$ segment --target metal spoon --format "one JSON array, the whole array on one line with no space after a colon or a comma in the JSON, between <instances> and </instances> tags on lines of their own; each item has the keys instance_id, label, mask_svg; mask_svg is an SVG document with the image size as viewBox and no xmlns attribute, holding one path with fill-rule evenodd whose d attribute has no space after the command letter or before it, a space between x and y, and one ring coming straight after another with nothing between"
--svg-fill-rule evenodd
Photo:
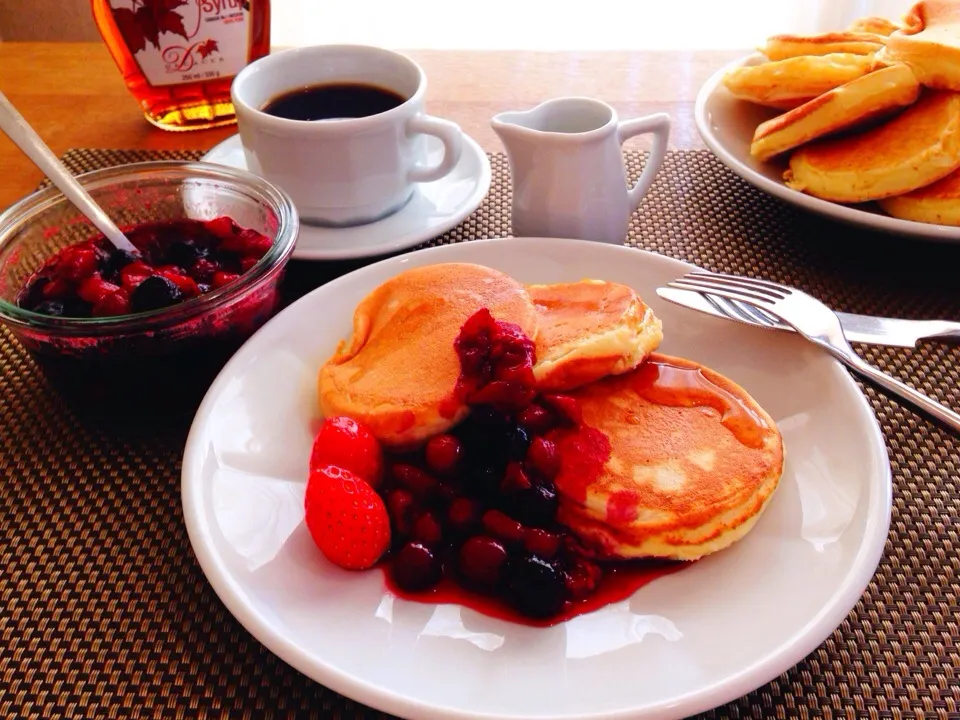
<instances>
[{"instance_id":1,"label":"metal spoon","mask_svg":"<svg viewBox=\"0 0 960 720\"><path fill-rule=\"evenodd\" d=\"M136 253L136 248L54 154L1 91L0 93L0 128L34 163L53 183L107 238L117 249Z\"/></svg>"}]
</instances>

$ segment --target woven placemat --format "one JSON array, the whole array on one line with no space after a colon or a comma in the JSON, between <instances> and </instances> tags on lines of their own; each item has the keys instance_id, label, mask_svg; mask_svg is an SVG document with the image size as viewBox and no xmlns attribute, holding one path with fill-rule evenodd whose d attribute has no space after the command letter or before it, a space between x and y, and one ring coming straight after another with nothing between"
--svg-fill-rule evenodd
<instances>
[{"instance_id":1,"label":"woven placemat","mask_svg":"<svg viewBox=\"0 0 960 720\"><path fill-rule=\"evenodd\" d=\"M0 617L0 716L7 718L129 718L262 717L372 718L386 716L342 697L292 670L252 638L224 608L203 576L189 546L180 508L179 470L187 426L148 436L114 436L80 424L58 399L19 344L5 330L0 333ZM860 602L836 632L807 659L765 687L703 716L711 718L960 718L960 454L957 439L873 390L865 388L885 433L893 467L895 507L884 560ZM908 317L960 317L960 247L931 245L859 231L800 213L744 184L705 151L672 152L631 227L628 244L724 271L762 276L803 288L841 310ZM927 343L916 350L861 348L866 358L955 408L960 408L960 347ZM493 181L489 195L473 216L432 244L509 235L509 172L503 155L492 155ZM73 172L159 157L195 158L200 154L76 149L65 156ZM314 264L293 262L286 287L292 298L361 263ZM628 153L629 174L637 176L644 156Z\"/></svg>"}]
</instances>

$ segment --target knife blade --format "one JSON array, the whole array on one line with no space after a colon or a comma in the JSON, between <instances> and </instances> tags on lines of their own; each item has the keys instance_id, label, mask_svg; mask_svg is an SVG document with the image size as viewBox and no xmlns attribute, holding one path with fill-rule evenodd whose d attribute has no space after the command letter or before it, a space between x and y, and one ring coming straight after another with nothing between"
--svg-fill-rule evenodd
<instances>
[{"instance_id":1,"label":"knife blade","mask_svg":"<svg viewBox=\"0 0 960 720\"><path fill-rule=\"evenodd\" d=\"M941 320L911 320L879 317L837 312L844 334L850 342L909 348L914 348L919 340L936 340L960 342L960 322ZM741 316L727 315L702 294L694 291L662 287L657 289L657 293L661 298L682 306L713 316L759 326L759 322L751 322ZM782 324L774 328L794 332L789 326Z\"/></svg>"}]
</instances>

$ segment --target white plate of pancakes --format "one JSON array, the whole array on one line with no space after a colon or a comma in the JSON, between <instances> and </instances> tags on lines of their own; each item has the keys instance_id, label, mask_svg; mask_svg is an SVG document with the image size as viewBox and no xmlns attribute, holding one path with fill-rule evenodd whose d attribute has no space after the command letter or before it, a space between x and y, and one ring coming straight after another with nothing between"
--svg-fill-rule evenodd
<instances>
[{"instance_id":1,"label":"white plate of pancakes","mask_svg":"<svg viewBox=\"0 0 960 720\"><path fill-rule=\"evenodd\" d=\"M716 319L659 300L654 289L693 269L683 262L633 249L573 240L522 238L479 241L432 248L373 264L320 287L276 316L241 348L212 385L194 420L183 457L182 490L185 523L200 566L223 603L250 633L285 662L320 683L363 704L406 718L509 719L546 718L682 718L727 703L778 677L814 650L838 627L857 602L880 561L891 517L891 475L882 433L865 398L841 366L801 338ZM649 414L652 403L638 403L623 416L648 418L614 448L620 478L649 478L643 467L622 462L627 457L657 458L663 492L690 502L706 529L696 539L705 548L732 529L725 547L644 586L627 599L546 628L497 619L459 605L415 602L392 595L379 569L351 572L334 567L316 548L304 524L304 492L312 443L319 423L318 374L352 332L355 308L376 290L404 275L430 271L466 263L521 287L595 279L632 288L663 325L658 353L686 359L730 379L724 387L753 406L768 441L777 441L775 459L760 469L709 459L731 447L726 413L692 403ZM599 357L615 346L626 358L639 343L651 349L650 317L645 313L591 334L590 352ZM743 487L764 484L761 504L752 489L736 507L722 498L697 506L707 487ZM366 368L393 378L384 393L407 383L392 359ZM422 339L415 343L394 343L412 367L423 348L446 346ZM472 284L453 280L450 287L408 293L405 298L467 296L453 288ZM584 393L629 378L653 361L648 357L638 368L584 386ZM734 508L741 514L729 527L716 514ZM638 457L618 453L639 443ZM430 316L435 299L416 312ZM685 475L692 461L703 471ZM596 306L580 304L586 317Z\"/></svg>"},{"instance_id":2,"label":"white plate of pancakes","mask_svg":"<svg viewBox=\"0 0 960 720\"><path fill-rule=\"evenodd\" d=\"M960 2L939 1L934 13L927 3L919 3L899 23L880 18L863 18L843 31L807 36L774 35L757 53L720 69L700 88L695 107L695 120L703 141L724 165L758 188L798 207L842 222L904 236L946 242L960 242L960 76L952 59L960 54Z\"/></svg>"}]
</instances>

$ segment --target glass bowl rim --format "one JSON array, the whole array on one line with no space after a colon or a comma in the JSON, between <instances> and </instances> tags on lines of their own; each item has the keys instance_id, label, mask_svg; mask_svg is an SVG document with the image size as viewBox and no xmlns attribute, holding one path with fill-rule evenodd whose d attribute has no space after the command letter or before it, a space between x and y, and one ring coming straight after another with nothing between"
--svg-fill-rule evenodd
<instances>
[{"instance_id":1,"label":"glass bowl rim","mask_svg":"<svg viewBox=\"0 0 960 720\"><path fill-rule=\"evenodd\" d=\"M261 204L270 208L277 216L278 228L275 239L267 253L251 268L234 281L207 293L171 306L148 312L93 318L67 318L51 316L27 310L0 298L0 321L23 328L42 329L59 335L108 334L113 332L138 331L170 326L219 307L253 290L292 254L299 230L299 218L293 202L289 195L279 187L248 171L202 161L182 160L155 160L124 164L77 174L76 179L89 191L135 180L168 179L221 181L253 192ZM0 215L0 251L4 248L9 234L35 217L62 204L70 206L70 201L54 185L36 191L16 202Z\"/></svg>"}]
</instances>

